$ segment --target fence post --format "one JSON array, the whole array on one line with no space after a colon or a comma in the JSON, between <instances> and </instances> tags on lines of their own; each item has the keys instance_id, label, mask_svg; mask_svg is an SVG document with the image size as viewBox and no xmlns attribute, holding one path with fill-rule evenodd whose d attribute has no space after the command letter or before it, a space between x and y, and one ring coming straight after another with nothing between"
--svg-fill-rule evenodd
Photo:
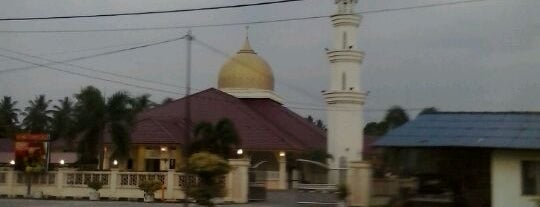
<instances>
[{"instance_id":1,"label":"fence post","mask_svg":"<svg viewBox=\"0 0 540 207\"><path fill-rule=\"evenodd\" d=\"M175 174L175 170L173 169L169 169L167 173L166 182L166 193L165 198L168 199L174 199L174 192L175 180L174 178Z\"/></svg>"},{"instance_id":2,"label":"fence post","mask_svg":"<svg viewBox=\"0 0 540 207\"><path fill-rule=\"evenodd\" d=\"M16 182L16 180L14 168L9 168L9 170L7 172L6 179L6 183L8 186L8 195L9 197L13 197L15 196L14 191L14 186Z\"/></svg>"},{"instance_id":3,"label":"fence post","mask_svg":"<svg viewBox=\"0 0 540 207\"><path fill-rule=\"evenodd\" d=\"M248 203L248 168L250 163L250 159L228 159L230 167L231 165L231 170L228 175L226 179L231 179L226 181L226 185L231 185L226 187L226 191L227 189L226 195L230 196L230 201L237 203Z\"/></svg>"},{"instance_id":4,"label":"fence post","mask_svg":"<svg viewBox=\"0 0 540 207\"><path fill-rule=\"evenodd\" d=\"M65 168L58 168L57 172L56 181L56 189L55 193L57 193L56 197L63 197L63 189L62 191L64 184L65 178L63 177L66 177L65 172L68 170Z\"/></svg>"},{"instance_id":5,"label":"fence post","mask_svg":"<svg viewBox=\"0 0 540 207\"><path fill-rule=\"evenodd\" d=\"M282 190L287 190L287 181L288 177L286 167L286 157L284 156L279 155L279 189Z\"/></svg>"},{"instance_id":6,"label":"fence post","mask_svg":"<svg viewBox=\"0 0 540 207\"><path fill-rule=\"evenodd\" d=\"M116 191L119 178L120 180L119 175L119 169L117 168L112 168L110 171L110 184L109 182L110 192L113 194L111 195L116 195L114 194Z\"/></svg>"},{"instance_id":7,"label":"fence post","mask_svg":"<svg viewBox=\"0 0 540 207\"><path fill-rule=\"evenodd\" d=\"M349 168L347 174L347 182L350 193L348 198L349 206L355 206L366 207L370 205L371 192L370 192L372 181L372 176L371 174L372 170L370 162L360 161L353 161L349 163Z\"/></svg>"}]
</instances>

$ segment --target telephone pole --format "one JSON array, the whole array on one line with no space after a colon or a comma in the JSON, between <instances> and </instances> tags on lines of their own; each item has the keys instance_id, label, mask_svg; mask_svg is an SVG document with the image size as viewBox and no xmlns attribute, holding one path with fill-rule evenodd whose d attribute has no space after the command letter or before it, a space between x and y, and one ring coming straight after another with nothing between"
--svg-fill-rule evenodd
<instances>
[{"instance_id":1,"label":"telephone pole","mask_svg":"<svg viewBox=\"0 0 540 207\"><path fill-rule=\"evenodd\" d=\"M184 202L184 206L188 207L189 204L188 193L190 189L191 185L190 179L191 177L188 172L188 162L190 149L189 148L191 141L191 105L190 101L191 85L191 48L193 37L190 29L186 36L186 79L185 104L185 121L184 119L185 125L185 136L184 159L184 176L186 176L184 187L184 196L185 194Z\"/></svg>"}]
</instances>

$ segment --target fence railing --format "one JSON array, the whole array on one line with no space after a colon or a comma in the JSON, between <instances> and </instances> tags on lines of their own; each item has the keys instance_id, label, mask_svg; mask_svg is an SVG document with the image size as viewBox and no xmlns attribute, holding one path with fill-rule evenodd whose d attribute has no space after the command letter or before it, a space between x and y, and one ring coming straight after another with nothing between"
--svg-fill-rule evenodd
<instances>
[{"instance_id":1,"label":"fence railing","mask_svg":"<svg viewBox=\"0 0 540 207\"><path fill-rule=\"evenodd\" d=\"M146 172L122 172L118 174L120 178L119 181L119 185L120 187L129 188L137 188L140 183L145 180L158 181L165 186L166 186L166 179L167 173L162 173L156 172L158 173Z\"/></svg>"},{"instance_id":2,"label":"fence railing","mask_svg":"<svg viewBox=\"0 0 540 207\"><path fill-rule=\"evenodd\" d=\"M98 172L88 171L75 171L71 172L66 172L65 175L65 180L63 184L64 185L69 186L73 186L86 187L88 183L93 182L101 182L104 186L108 186L110 182L110 177L111 173L109 172L102 172L96 171Z\"/></svg>"},{"instance_id":3,"label":"fence railing","mask_svg":"<svg viewBox=\"0 0 540 207\"><path fill-rule=\"evenodd\" d=\"M172 200L185 199L184 187L188 184L194 186L197 182L197 178L193 175L186 176L185 174L170 170L166 172L122 172L117 169L106 171L78 171L74 169L69 169L63 168L56 171L51 171L47 173L29 175L23 172L11 170L0 170L0 195L11 197L22 196L26 196L26 189L27 179L31 178L32 188L32 195L39 195L45 197L50 196L59 198L66 197L81 198L89 196L89 183L97 181L102 183L103 187L100 191L101 196L114 199L123 198L142 198L144 194L143 190L138 189L138 185L145 180L156 180L162 183L162 192L159 197L168 200ZM228 202L243 203L247 202L247 191L248 187L247 172L249 160L233 160L232 171L219 180L225 185L226 192L223 200Z\"/></svg>"}]
</instances>

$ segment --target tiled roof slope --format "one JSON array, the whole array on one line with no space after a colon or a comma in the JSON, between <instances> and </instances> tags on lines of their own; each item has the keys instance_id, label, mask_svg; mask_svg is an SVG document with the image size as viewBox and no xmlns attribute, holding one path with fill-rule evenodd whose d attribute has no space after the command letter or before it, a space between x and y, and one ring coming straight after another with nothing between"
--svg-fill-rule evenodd
<instances>
[{"instance_id":1,"label":"tiled roof slope","mask_svg":"<svg viewBox=\"0 0 540 207\"><path fill-rule=\"evenodd\" d=\"M298 119L299 116L287 110L282 109L266 102L272 102L271 100L256 102L244 101L235 97L215 89L211 88L189 96L191 108L192 123L196 124L201 121L206 121L214 123L223 118L229 118L235 125L242 141L242 148L257 150L302 150L316 148L324 148L324 137L316 128L303 126L309 121ZM185 128L183 118L186 98L182 98L174 101L151 109L144 112L139 115L137 124L132 132L132 144L163 144L184 143ZM275 115L270 113L275 113L280 114L281 119L272 119L267 117ZM280 121L286 120L291 125L283 125ZM305 136L297 137L301 135L307 135Z\"/></svg>"},{"instance_id":2,"label":"tiled roof slope","mask_svg":"<svg viewBox=\"0 0 540 207\"><path fill-rule=\"evenodd\" d=\"M320 149L325 150L326 142L325 134L322 130L306 120L306 119L293 112L287 108L269 99L243 99L241 100L253 109L258 112L258 114L272 124L270 129L279 132L286 133L286 136L291 138L310 149Z\"/></svg>"},{"instance_id":3,"label":"tiled roof slope","mask_svg":"<svg viewBox=\"0 0 540 207\"><path fill-rule=\"evenodd\" d=\"M517 149L540 149L540 113L536 112L439 112L430 114L421 115L415 119L396 129L391 131L374 144L377 146L384 147L463 147L486 148Z\"/></svg>"}]
</instances>

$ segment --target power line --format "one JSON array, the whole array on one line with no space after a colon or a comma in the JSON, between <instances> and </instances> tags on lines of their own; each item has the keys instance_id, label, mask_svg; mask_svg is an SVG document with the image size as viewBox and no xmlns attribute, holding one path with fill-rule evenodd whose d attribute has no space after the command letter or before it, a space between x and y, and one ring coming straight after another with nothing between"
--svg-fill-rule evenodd
<instances>
[{"instance_id":1,"label":"power line","mask_svg":"<svg viewBox=\"0 0 540 207\"><path fill-rule=\"evenodd\" d=\"M85 70L90 71L101 73L124 78L150 83L179 88L184 88L184 87L177 85L146 79L136 77L122 74L105 71L92 68L63 62L32 55L16 51L3 48L0 48L0 50L8 51L8 52L24 56L38 59L48 61L49 63L53 63L58 64L70 66Z\"/></svg>"},{"instance_id":2,"label":"power line","mask_svg":"<svg viewBox=\"0 0 540 207\"><path fill-rule=\"evenodd\" d=\"M167 43L186 38L183 36L179 37L162 41L150 43L138 46L131 47L122 49L114 50L101 53L94 54L92 55L79 57L50 63L44 65L48 66L51 65L56 65L56 64L72 62L82 60L98 57L124 52L134 50L148 47ZM3 73L24 70L37 68L37 66L28 66L26 67L21 67L11 68L0 70L0 74Z\"/></svg>"},{"instance_id":3,"label":"power line","mask_svg":"<svg viewBox=\"0 0 540 207\"><path fill-rule=\"evenodd\" d=\"M58 71L70 74L84 77L103 81L120 84L133 87L150 90L157 91L164 93L175 94L179 94L178 92L170 91L156 88L127 83L121 81L113 80L108 79L90 75L72 71L50 66L51 65L37 63L19 58L14 57L0 54L0 57L8 58L9 59L34 65L38 67L41 67L56 71Z\"/></svg>"},{"instance_id":4,"label":"power line","mask_svg":"<svg viewBox=\"0 0 540 207\"><path fill-rule=\"evenodd\" d=\"M9 18L0 18L0 21L18 21L41 20L64 19L89 18L106 17L128 16L143 15L156 14L177 13L199 11L203 11L224 9L233 8L239 8L246 7L267 5L293 2L304 1L302 0L280 0L278 1L264 2L245 4L228 5L224 6L208 7L188 9L179 9L171 10L153 11L137 12L121 13L99 14L85 15L81 15L59 16L37 17L31 17Z\"/></svg>"},{"instance_id":5,"label":"power line","mask_svg":"<svg viewBox=\"0 0 540 207\"><path fill-rule=\"evenodd\" d=\"M171 91L162 89L144 86L123 82L121 81L108 79L90 75L72 71L50 66L43 64L37 63L19 58L14 57L0 54L0 58L1 57L26 63L56 71L84 77L92 79L124 85L132 87L154 91L170 94L179 95L186 95L179 92ZM291 106L287 106L287 108L300 109L306 110L329 111L358 111L354 109L349 109L343 108L339 109L333 108L321 108L309 107ZM365 109L364 112L387 111L384 109ZM225 100L207 97L196 97L202 99L222 101L226 101ZM406 110L414 111L423 110L423 108L407 108ZM234 104L235 102L230 101Z\"/></svg>"},{"instance_id":6,"label":"power line","mask_svg":"<svg viewBox=\"0 0 540 207\"><path fill-rule=\"evenodd\" d=\"M106 32L129 31L137 31L160 30L170 30L192 28L222 27L227 26L249 25L271 23L275 23L292 21L296 21L316 19L327 18L332 16L330 15L318 15L316 16L300 17L279 19L239 22L232 23L210 24L186 25L173 26L151 27L142 27L122 28L100 29L92 29L70 30L0 30L0 33L73 33L96 32ZM469 3L481 2L486 0L463 0L465 1L460 1L441 3L437 3L415 6L396 8L370 10L354 13L359 15L397 11L416 9L425 8L446 6Z\"/></svg>"}]
</instances>

